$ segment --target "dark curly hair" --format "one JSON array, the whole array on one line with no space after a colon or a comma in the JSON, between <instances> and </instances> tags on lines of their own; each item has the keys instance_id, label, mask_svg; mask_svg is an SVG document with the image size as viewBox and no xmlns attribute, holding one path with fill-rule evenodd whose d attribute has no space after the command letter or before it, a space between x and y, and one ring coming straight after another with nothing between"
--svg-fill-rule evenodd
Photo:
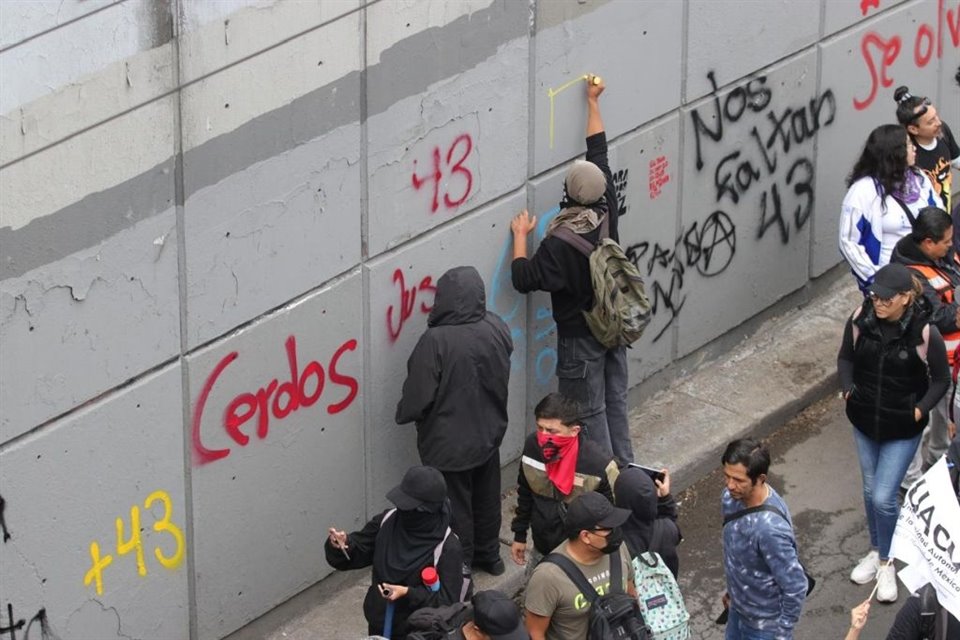
<instances>
[{"instance_id":1,"label":"dark curly hair","mask_svg":"<svg viewBox=\"0 0 960 640\"><path fill-rule=\"evenodd\" d=\"M907 167L907 151L906 147L907 133L903 125L887 124L876 127L869 135L862 152L847 180L848 187L860 178L869 177L873 179L879 193L883 196L901 190L904 186Z\"/></svg>"}]
</instances>

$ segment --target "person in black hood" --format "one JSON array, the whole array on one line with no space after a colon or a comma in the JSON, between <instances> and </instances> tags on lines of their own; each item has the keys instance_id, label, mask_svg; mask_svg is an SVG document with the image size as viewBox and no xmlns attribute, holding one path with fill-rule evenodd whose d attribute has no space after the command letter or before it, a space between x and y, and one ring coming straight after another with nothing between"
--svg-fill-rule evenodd
<instances>
[{"instance_id":1,"label":"person in black hood","mask_svg":"<svg viewBox=\"0 0 960 640\"><path fill-rule=\"evenodd\" d=\"M658 553L675 578L678 576L679 566L677 547L682 538L677 522L677 503L670 493L670 476L666 469L662 470L663 480L655 482L648 473L639 468L629 466L622 470L616 480L614 490L616 507L631 510L631 515L622 527L626 543L632 559L647 551Z\"/></svg>"},{"instance_id":2,"label":"person in black hood","mask_svg":"<svg viewBox=\"0 0 960 640\"><path fill-rule=\"evenodd\" d=\"M392 637L401 638L407 634L407 619L412 612L421 608L449 605L460 600L462 587L462 554L459 540L450 528L451 509L443 476L438 470L425 466L408 469L400 485L388 492L387 497L396 507L375 516L360 531L349 533L330 527L325 545L325 556L329 565L338 570L358 569L372 566L372 583L362 604L370 635L383 633L388 609L393 606ZM429 586L423 573L428 568L434 569L440 582L435 589Z\"/></svg>"},{"instance_id":3,"label":"person in black hood","mask_svg":"<svg viewBox=\"0 0 960 640\"><path fill-rule=\"evenodd\" d=\"M898 242L892 253L891 262L904 264L918 276L923 285L923 297L930 307L929 322L936 326L944 340L948 365L953 368L957 359L957 349L960 345L960 305L956 299L956 291L960 284L960 273L952 248L954 231L951 217L947 212L936 207L927 207L920 210L910 233ZM924 428L921 444L901 484L903 491L909 489L920 477L946 450L950 443L949 406L953 394L950 388L931 412L928 426Z\"/></svg>"},{"instance_id":4,"label":"person in black hood","mask_svg":"<svg viewBox=\"0 0 960 640\"><path fill-rule=\"evenodd\" d=\"M506 569L499 555L499 531L501 522L500 445L508 425L507 405L511 355L513 347L509 329L499 316L486 310L484 283L474 266L462 266L450 269L440 277L427 328L409 357L406 378L396 413L397 424L416 422L418 448L422 463L439 469L443 474L453 509L452 527L462 542L465 575L473 565L497 576Z\"/></svg>"}]
</instances>

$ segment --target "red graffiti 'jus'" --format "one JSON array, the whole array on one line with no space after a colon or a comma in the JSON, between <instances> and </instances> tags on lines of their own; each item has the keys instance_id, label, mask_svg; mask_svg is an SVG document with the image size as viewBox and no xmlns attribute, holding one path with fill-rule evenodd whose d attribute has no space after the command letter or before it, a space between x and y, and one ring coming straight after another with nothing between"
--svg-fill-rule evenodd
<instances>
[{"instance_id":1,"label":"red graffiti 'jus'","mask_svg":"<svg viewBox=\"0 0 960 640\"><path fill-rule=\"evenodd\" d=\"M296 338L289 335L285 345L291 379L281 382L276 378L256 391L239 394L229 403L223 413L222 424L227 434L240 446L246 446L250 437L241 431L241 426L256 417L258 438L263 439L268 435L271 415L278 420L282 420L299 409L309 407L318 401L325 388L325 371L319 362L312 360L301 371L298 365L296 349ZM207 400L218 380L230 364L239 358L239 353L235 351L228 354L218 363L205 382L194 409L192 424L192 436L195 458L199 465L229 456L230 448L212 450L203 445L201 437L201 426ZM347 389L347 394L339 401L329 404L326 409L328 414L335 415L350 406L358 394L359 386L357 379L339 372L338 365L343 354L358 348L356 339L348 339L336 350L330 360L327 369L330 382Z\"/></svg>"},{"instance_id":2,"label":"red graffiti 'jus'","mask_svg":"<svg viewBox=\"0 0 960 640\"><path fill-rule=\"evenodd\" d=\"M452 198L448 189L443 196L443 202L446 208L450 209L455 208L467 200L472 191L473 179L472 171L463 164L471 154L473 147L472 137L464 132L456 138L447 150L445 165L450 175L460 174L464 181L462 194L458 197ZM439 192L444 173L441 167L441 152L439 147L435 147L432 152L432 173L423 177L417 176L417 161L414 159L414 170L411 176L411 182L414 189L418 190L429 182L433 183L431 207L431 213L437 212L439 205ZM462 147L462 152L456 162L452 162L454 153L458 146Z\"/></svg>"},{"instance_id":3,"label":"red graffiti 'jus'","mask_svg":"<svg viewBox=\"0 0 960 640\"><path fill-rule=\"evenodd\" d=\"M406 289L404 275L402 270L398 268L393 273L393 282L399 286L400 299L399 304L399 318L394 322L395 306L391 305L387 308L386 315L387 330L392 343L399 337L406 320L412 315L416 302L418 290L422 293L428 292L435 295L436 289L431 276L424 277L417 286ZM433 306L421 300L420 309L423 314L429 314Z\"/></svg>"},{"instance_id":4,"label":"red graffiti 'jus'","mask_svg":"<svg viewBox=\"0 0 960 640\"><path fill-rule=\"evenodd\" d=\"M896 62L903 48L903 41L900 35L894 34L887 39L872 30L864 35L860 44L860 50L870 76L870 92L864 100L853 98L854 109L863 110L870 106L876 97L879 87L889 88L895 80L888 76L888 68ZM925 23L919 25L914 38L913 54L916 67L923 68L930 62L936 52L936 58L943 58L944 37L943 31L945 25L953 48L960 48L960 1L955 9L945 9L943 0L938 0L936 30L932 25ZM874 59L873 50L879 51L879 60Z\"/></svg>"}]
</instances>

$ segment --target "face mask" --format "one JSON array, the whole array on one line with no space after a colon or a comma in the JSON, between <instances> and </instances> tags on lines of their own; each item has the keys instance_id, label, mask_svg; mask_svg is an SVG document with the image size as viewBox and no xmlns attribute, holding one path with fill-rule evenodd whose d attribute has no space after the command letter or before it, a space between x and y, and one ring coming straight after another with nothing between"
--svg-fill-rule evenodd
<instances>
[{"instance_id":1,"label":"face mask","mask_svg":"<svg viewBox=\"0 0 960 640\"><path fill-rule=\"evenodd\" d=\"M578 437L577 435L567 436L548 434L541 432L537 432L537 441L542 453L544 462L549 463L553 462L561 458L563 453Z\"/></svg>"},{"instance_id":2,"label":"face mask","mask_svg":"<svg viewBox=\"0 0 960 640\"><path fill-rule=\"evenodd\" d=\"M620 527L613 528L606 538L606 546L601 550L606 554L613 554L617 552L623 543L623 534Z\"/></svg>"}]
</instances>

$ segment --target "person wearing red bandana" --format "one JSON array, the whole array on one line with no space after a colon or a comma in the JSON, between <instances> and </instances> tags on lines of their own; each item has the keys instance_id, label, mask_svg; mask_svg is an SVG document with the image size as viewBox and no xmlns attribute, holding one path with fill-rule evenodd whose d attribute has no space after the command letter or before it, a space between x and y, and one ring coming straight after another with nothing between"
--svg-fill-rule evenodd
<instances>
[{"instance_id":1,"label":"person wearing red bandana","mask_svg":"<svg viewBox=\"0 0 960 640\"><path fill-rule=\"evenodd\" d=\"M539 402L534 411L537 428L525 441L518 477L518 500L515 517L510 525L515 537L510 551L512 558L517 565L527 565L527 530L532 529L533 544L536 555L532 564L564 542L563 526L567 505L581 494L593 491L599 492L612 502L613 494L612 488L619 472L613 457L591 440L582 437L579 404L558 393L550 393Z\"/></svg>"}]
</instances>

